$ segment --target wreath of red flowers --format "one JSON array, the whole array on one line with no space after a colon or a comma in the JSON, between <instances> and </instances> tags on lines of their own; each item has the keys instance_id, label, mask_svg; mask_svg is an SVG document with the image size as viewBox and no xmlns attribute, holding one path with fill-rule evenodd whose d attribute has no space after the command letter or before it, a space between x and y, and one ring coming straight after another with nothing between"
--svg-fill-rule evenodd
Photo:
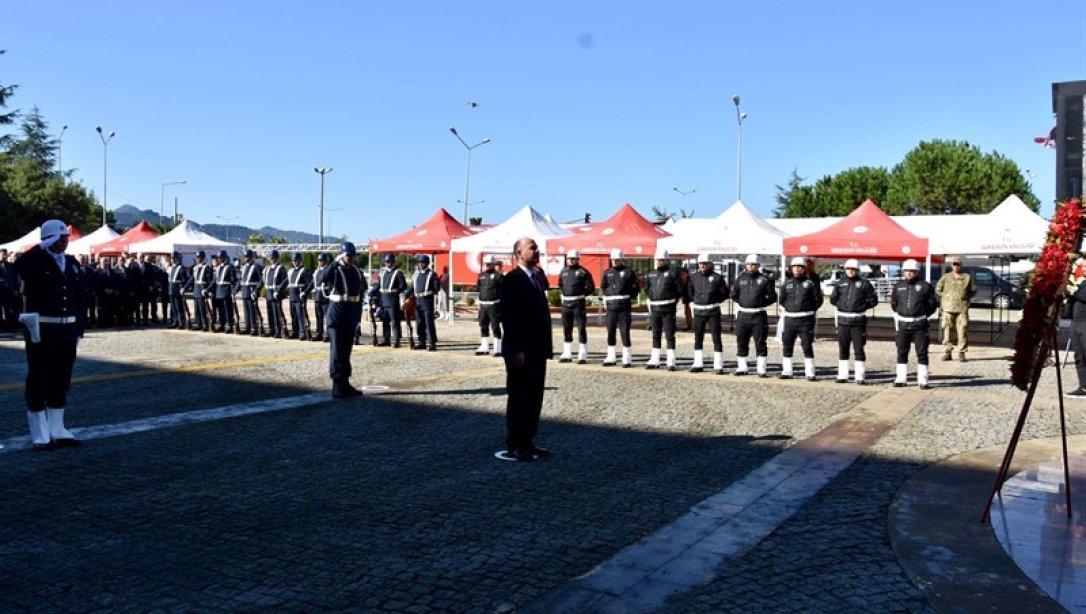
<instances>
[{"instance_id":1,"label":"wreath of red flowers","mask_svg":"<svg viewBox=\"0 0 1086 614\"><path fill-rule=\"evenodd\" d=\"M1066 289L1072 264L1075 259L1081 236L1083 211L1081 202L1076 198L1058 205L1049 227L1045 246L1031 278L1028 291L1014 345L1014 356L1011 367L1012 384L1023 391L1028 389L1034 365L1038 357L1038 352L1049 350L1047 338L1059 315L1059 306Z\"/></svg>"}]
</instances>

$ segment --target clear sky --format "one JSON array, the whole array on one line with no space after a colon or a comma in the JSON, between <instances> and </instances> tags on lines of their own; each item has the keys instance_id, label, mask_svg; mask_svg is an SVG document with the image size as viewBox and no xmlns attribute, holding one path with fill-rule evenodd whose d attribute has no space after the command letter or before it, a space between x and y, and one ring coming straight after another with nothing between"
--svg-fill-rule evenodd
<instances>
[{"instance_id":1,"label":"clear sky","mask_svg":"<svg viewBox=\"0 0 1086 614\"><path fill-rule=\"evenodd\" d=\"M20 86L12 105L25 110L37 103L54 128L69 124L63 143L63 165L76 168L75 178L101 193L103 151L93 126L118 133L110 147L109 204L158 208L161 182L186 179L189 184L176 190L184 214L198 222L238 216L237 223L316 231L319 179L312 166L331 166L326 195L326 230L358 239L400 232L442 205L460 217L465 175L464 149L447 130L454 123L469 142L493 138L473 155L471 200L486 199L472 210L487 222L498 222L528 202L561 221L591 213L600 220L626 201L648 214L653 205L683 206L674 186L697 189L686 202L700 216L715 215L736 198L736 120L730 96L739 92L749 118L744 126L744 202L766 215L773 209L774 185L786 181L793 167L810 179L856 165L893 165L921 139L954 138L1000 151L1034 172L1034 188L1049 213L1054 192L1054 153L1031 142L1052 127L1050 83L1086 78L1086 3L1081 0L852 2L420 2L144 1L0 0L0 80Z\"/></svg>"}]
</instances>

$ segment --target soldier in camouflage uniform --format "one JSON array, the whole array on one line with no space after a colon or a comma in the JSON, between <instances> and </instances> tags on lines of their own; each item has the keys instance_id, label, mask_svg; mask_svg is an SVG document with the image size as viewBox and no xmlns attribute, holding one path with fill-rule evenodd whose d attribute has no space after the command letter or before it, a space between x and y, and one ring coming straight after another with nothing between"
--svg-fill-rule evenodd
<instances>
[{"instance_id":1,"label":"soldier in camouflage uniform","mask_svg":"<svg viewBox=\"0 0 1086 614\"><path fill-rule=\"evenodd\" d=\"M944 350L943 360L948 361L952 359L953 350L952 335L956 334L960 362L965 362L968 344L967 335L969 305L970 301L977 291L976 285L969 274L963 272L961 259L957 257L949 259L952 270L941 277L936 286L936 291L942 312L941 327Z\"/></svg>"}]
</instances>

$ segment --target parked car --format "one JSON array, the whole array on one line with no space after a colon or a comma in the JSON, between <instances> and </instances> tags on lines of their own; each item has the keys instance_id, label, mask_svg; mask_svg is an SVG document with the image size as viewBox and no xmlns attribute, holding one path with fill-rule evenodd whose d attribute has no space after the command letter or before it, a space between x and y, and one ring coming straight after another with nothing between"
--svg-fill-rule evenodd
<instances>
[{"instance_id":1,"label":"parked car","mask_svg":"<svg viewBox=\"0 0 1086 614\"><path fill-rule=\"evenodd\" d=\"M972 266L963 266L963 272L970 274L977 288L977 292L971 301L971 305L988 305L1001 310L1020 308L1024 301L1024 294L1020 287L1012 283L988 267ZM949 271L949 266L943 272Z\"/></svg>"},{"instance_id":2,"label":"parked car","mask_svg":"<svg viewBox=\"0 0 1086 614\"><path fill-rule=\"evenodd\" d=\"M822 291L825 296L829 296L832 292L835 284L842 279L845 275L843 268L837 268L826 272L820 276L820 282ZM860 274L861 278L866 279L870 279L872 274L872 270L870 266L866 265L861 265Z\"/></svg>"}]
</instances>

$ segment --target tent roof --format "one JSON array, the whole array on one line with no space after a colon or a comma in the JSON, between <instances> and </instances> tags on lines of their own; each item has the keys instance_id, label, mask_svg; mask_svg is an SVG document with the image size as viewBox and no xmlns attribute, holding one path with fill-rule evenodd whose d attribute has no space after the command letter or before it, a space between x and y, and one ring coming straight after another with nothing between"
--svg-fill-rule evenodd
<instances>
[{"instance_id":1,"label":"tent roof","mask_svg":"<svg viewBox=\"0 0 1086 614\"><path fill-rule=\"evenodd\" d=\"M720 254L780 254L784 234L755 213L741 201L737 201L715 218L704 220L683 220L665 224L664 229L672 233L672 237L661 240L660 246L675 254L694 254L705 252Z\"/></svg>"},{"instance_id":2,"label":"tent roof","mask_svg":"<svg viewBox=\"0 0 1086 614\"><path fill-rule=\"evenodd\" d=\"M641 215L629 204L625 204L608 219L595 225L585 232L580 232L564 238L553 240L552 245L552 253L563 253L571 249L577 249L586 254L608 254L613 248L621 249L629 257L651 257L656 250L657 242L671 236L669 232L656 225Z\"/></svg>"},{"instance_id":3,"label":"tent roof","mask_svg":"<svg viewBox=\"0 0 1086 614\"><path fill-rule=\"evenodd\" d=\"M184 219L182 222L165 234L131 245L129 249L134 252L160 254L169 254L175 251L183 253L192 253L198 250L215 250L224 249L237 251L243 249L242 245L221 240L202 231L196 223Z\"/></svg>"},{"instance_id":4,"label":"tent roof","mask_svg":"<svg viewBox=\"0 0 1086 614\"><path fill-rule=\"evenodd\" d=\"M847 216L818 232L784 239L783 250L785 254L817 257L848 258L852 257L873 260L896 260L908 258L924 258L928 253L928 239L915 236L888 216L872 200L867 200Z\"/></svg>"},{"instance_id":5,"label":"tent roof","mask_svg":"<svg viewBox=\"0 0 1086 614\"><path fill-rule=\"evenodd\" d=\"M107 225L103 225L89 234L70 242L66 252L73 255L89 255L91 247L105 243L119 236L119 234Z\"/></svg>"},{"instance_id":6,"label":"tent roof","mask_svg":"<svg viewBox=\"0 0 1086 614\"><path fill-rule=\"evenodd\" d=\"M4 244L0 244L0 249L6 249L12 252L22 252L41 242L41 227L38 226L19 238ZM67 228L69 232L69 241L75 241L83 237L82 233L72 225L68 225Z\"/></svg>"},{"instance_id":7,"label":"tent roof","mask_svg":"<svg viewBox=\"0 0 1086 614\"><path fill-rule=\"evenodd\" d=\"M132 244L136 244L158 236L159 233L152 228L146 221L142 221L127 231L123 234L109 241L91 248L91 253L96 254L113 256L131 251Z\"/></svg>"},{"instance_id":8,"label":"tent roof","mask_svg":"<svg viewBox=\"0 0 1086 614\"><path fill-rule=\"evenodd\" d=\"M529 236L535 240L543 253L547 253L547 241L567 236L569 232L547 219L530 205L526 205L503 222L476 234L455 239L451 242L452 251L482 254L487 253L511 253L514 242L522 237Z\"/></svg>"},{"instance_id":9,"label":"tent roof","mask_svg":"<svg viewBox=\"0 0 1086 614\"><path fill-rule=\"evenodd\" d=\"M453 239L471 235L474 231L457 220L443 208L439 208L432 216L417 226L394 236L382 239L374 239L370 241L370 250L374 252L398 252L429 253L449 251L450 245Z\"/></svg>"}]
</instances>

